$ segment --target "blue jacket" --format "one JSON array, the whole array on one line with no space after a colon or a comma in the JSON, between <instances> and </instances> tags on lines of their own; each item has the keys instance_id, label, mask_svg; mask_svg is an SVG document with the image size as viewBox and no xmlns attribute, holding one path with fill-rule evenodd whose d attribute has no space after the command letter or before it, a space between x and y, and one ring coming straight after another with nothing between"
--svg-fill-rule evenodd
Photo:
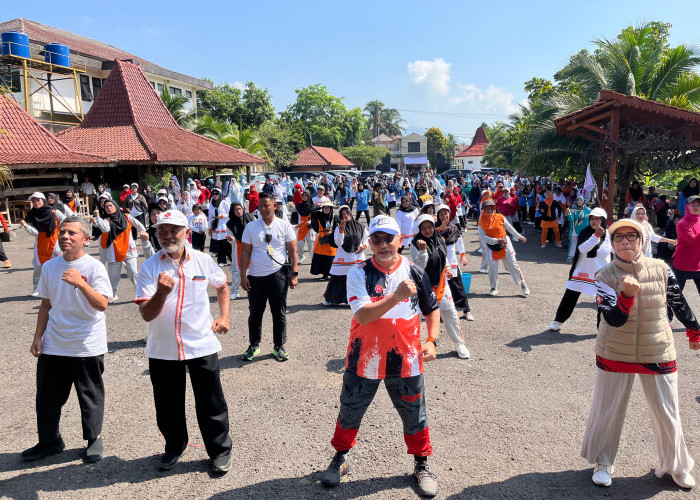
<instances>
[{"instance_id":1,"label":"blue jacket","mask_svg":"<svg viewBox=\"0 0 700 500\"><path fill-rule=\"evenodd\" d=\"M369 210L369 204L370 194L369 190L365 189L362 191L358 190L356 196L357 203L356 210L358 211Z\"/></svg>"}]
</instances>

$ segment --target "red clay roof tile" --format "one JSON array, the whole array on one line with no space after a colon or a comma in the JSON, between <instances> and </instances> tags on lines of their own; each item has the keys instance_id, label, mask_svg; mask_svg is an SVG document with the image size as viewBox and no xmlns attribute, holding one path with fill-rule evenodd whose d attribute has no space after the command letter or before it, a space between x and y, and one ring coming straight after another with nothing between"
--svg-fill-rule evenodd
<instances>
[{"instance_id":1,"label":"red clay roof tile","mask_svg":"<svg viewBox=\"0 0 700 500\"><path fill-rule=\"evenodd\" d=\"M326 147L315 146L311 146L303 150L297 155L297 160L291 165L297 167L306 166L354 166L354 164L335 149Z\"/></svg>"}]
</instances>

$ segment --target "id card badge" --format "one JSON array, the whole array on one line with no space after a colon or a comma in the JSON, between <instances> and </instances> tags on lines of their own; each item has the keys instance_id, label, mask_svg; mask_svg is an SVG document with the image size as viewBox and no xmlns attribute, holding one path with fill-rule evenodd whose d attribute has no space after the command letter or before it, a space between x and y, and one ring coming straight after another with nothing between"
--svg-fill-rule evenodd
<instances>
[{"instance_id":1,"label":"id card badge","mask_svg":"<svg viewBox=\"0 0 700 500\"><path fill-rule=\"evenodd\" d=\"M274 249L271 244L267 246L267 251L270 256L274 256Z\"/></svg>"}]
</instances>

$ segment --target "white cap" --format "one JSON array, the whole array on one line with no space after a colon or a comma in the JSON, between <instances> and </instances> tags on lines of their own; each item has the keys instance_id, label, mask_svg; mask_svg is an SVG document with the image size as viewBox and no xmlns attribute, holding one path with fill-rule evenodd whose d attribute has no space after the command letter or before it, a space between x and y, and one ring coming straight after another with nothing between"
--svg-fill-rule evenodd
<instances>
[{"instance_id":1,"label":"white cap","mask_svg":"<svg viewBox=\"0 0 700 500\"><path fill-rule=\"evenodd\" d=\"M35 192L29 197L28 201L30 201L34 198L43 199L41 200L46 200L46 199L43 193L39 192Z\"/></svg>"},{"instance_id":2,"label":"white cap","mask_svg":"<svg viewBox=\"0 0 700 500\"><path fill-rule=\"evenodd\" d=\"M157 199L157 203L161 201L162 200L167 202L168 203L169 203L169 199L165 196L159 196Z\"/></svg>"},{"instance_id":3,"label":"white cap","mask_svg":"<svg viewBox=\"0 0 700 500\"><path fill-rule=\"evenodd\" d=\"M162 188L158 191L157 195L158 193L158 195L163 194L167 194L167 190Z\"/></svg>"},{"instance_id":4,"label":"white cap","mask_svg":"<svg viewBox=\"0 0 700 500\"><path fill-rule=\"evenodd\" d=\"M172 209L161 213L157 219L156 227L163 224L168 224L185 227L189 227L188 219L181 211Z\"/></svg>"},{"instance_id":5,"label":"white cap","mask_svg":"<svg viewBox=\"0 0 700 500\"><path fill-rule=\"evenodd\" d=\"M440 204L437 208L436 210L436 214L440 212L442 209L450 211L450 209L448 205L444 204Z\"/></svg>"},{"instance_id":6,"label":"white cap","mask_svg":"<svg viewBox=\"0 0 700 500\"><path fill-rule=\"evenodd\" d=\"M426 221L430 221L434 226L435 224L435 220L433 216L429 214L423 214L416 219L416 225L413 227L417 227L419 228L422 223Z\"/></svg>"},{"instance_id":7,"label":"white cap","mask_svg":"<svg viewBox=\"0 0 700 500\"><path fill-rule=\"evenodd\" d=\"M109 192L105 192L98 196L98 200L103 199L112 199L112 198Z\"/></svg>"},{"instance_id":8,"label":"white cap","mask_svg":"<svg viewBox=\"0 0 700 500\"><path fill-rule=\"evenodd\" d=\"M374 217L370 222L369 231L370 236L376 232L384 232L388 234L400 234L400 228L398 224L394 218L387 216L382 215Z\"/></svg>"},{"instance_id":9,"label":"white cap","mask_svg":"<svg viewBox=\"0 0 700 500\"><path fill-rule=\"evenodd\" d=\"M590 217L598 217L607 218L607 214L606 211L599 207L595 207L587 216Z\"/></svg>"},{"instance_id":10,"label":"white cap","mask_svg":"<svg viewBox=\"0 0 700 500\"><path fill-rule=\"evenodd\" d=\"M131 183L130 187L136 186L138 188L139 186L137 182L132 182L134 183Z\"/></svg>"}]
</instances>

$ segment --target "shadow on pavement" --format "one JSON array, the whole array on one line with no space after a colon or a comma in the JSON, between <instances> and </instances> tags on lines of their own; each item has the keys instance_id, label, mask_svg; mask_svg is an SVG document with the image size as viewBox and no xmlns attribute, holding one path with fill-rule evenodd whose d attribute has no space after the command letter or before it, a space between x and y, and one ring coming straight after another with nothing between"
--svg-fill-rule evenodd
<instances>
[{"instance_id":1,"label":"shadow on pavement","mask_svg":"<svg viewBox=\"0 0 700 500\"><path fill-rule=\"evenodd\" d=\"M581 335L567 334L549 330L546 330L540 333L516 339L505 345L509 347L519 348L524 352L531 352L534 346L551 345L578 342L596 338L596 334L588 335Z\"/></svg>"},{"instance_id":2,"label":"shadow on pavement","mask_svg":"<svg viewBox=\"0 0 700 500\"><path fill-rule=\"evenodd\" d=\"M592 469L552 472L527 473L515 476L504 481L468 487L458 494L446 497L450 500L465 499L524 499L584 499L607 498L637 500L648 499L665 492L684 491L674 484L668 474L659 480L652 471L641 477L613 477L613 483L609 488L594 485L591 480Z\"/></svg>"},{"instance_id":3,"label":"shadow on pavement","mask_svg":"<svg viewBox=\"0 0 700 500\"><path fill-rule=\"evenodd\" d=\"M344 373L345 369L346 359L344 358L340 358L334 359L329 360L326 364L326 368L328 372L338 373L340 374Z\"/></svg>"},{"instance_id":4,"label":"shadow on pavement","mask_svg":"<svg viewBox=\"0 0 700 500\"><path fill-rule=\"evenodd\" d=\"M108 342L108 352L112 353L116 351L127 349L141 348L145 350L146 344L143 339L136 339L138 340L122 341L116 341Z\"/></svg>"},{"instance_id":5,"label":"shadow on pavement","mask_svg":"<svg viewBox=\"0 0 700 500\"><path fill-rule=\"evenodd\" d=\"M272 360L276 361L274 357L271 352L266 354L261 352L261 354L257 356L251 361L244 361L241 357L243 353L238 354L220 358L219 362L221 370L233 368L240 368L251 365L261 361Z\"/></svg>"},{"instance_id":6,"label":"shadow on pavement","mask_svg":"<svg viewBox=\"0 0 700 500\"><path fill-rule=\"evenodd\" d=\"M0 298L0 304L11 302L19 302L34 301L41 302L41 297L33 297L28 294L26 295L12 296Z\"/></svg>"},{"instance_id":7,"label":"shadow on pavement","mask_svg":"<svg viewBox=\"0 0 700 500\"><path fill-rule=\"evenodd\" d=\"M24 473L1 482L0 487L3 497L34 500L42 497L41 492L66 492L66 498L75 490L87 490L126 482L133 484L178 474L201 473L209 470L209 459L201 460L183 461L170 471L158 472L157 465L161 455L157 454L132 460L123 460L115 456L107 456L102 460L93 464L83 464L80 455L81 450L71 449L53 457L35 462L34 466L19 461L19 454L0 454L0 471L29 469ZM39 469L44 466L59 464L77 460L81 461L50 469Z\"/></svg>"},{"instance_id":8,"label":"shadow on pavement","mask_svg":"<svg viewBox=\"0 0 700 500\"><path fill-rule=\"evenodd\" d=\"M409 488L413 488L414 492L407 498L418 498L414 478L408 474L389 477L375 478L352 481L352 472L335 488L326 488L320 482L322 472L319 471L308 475L294 478L285 478L275 479L237 488L211 496L209 500L218 500L242 498L278 498L298 500L315 499L351 500L383 492L395 494Z\"/></svg>"}]
</instances>

